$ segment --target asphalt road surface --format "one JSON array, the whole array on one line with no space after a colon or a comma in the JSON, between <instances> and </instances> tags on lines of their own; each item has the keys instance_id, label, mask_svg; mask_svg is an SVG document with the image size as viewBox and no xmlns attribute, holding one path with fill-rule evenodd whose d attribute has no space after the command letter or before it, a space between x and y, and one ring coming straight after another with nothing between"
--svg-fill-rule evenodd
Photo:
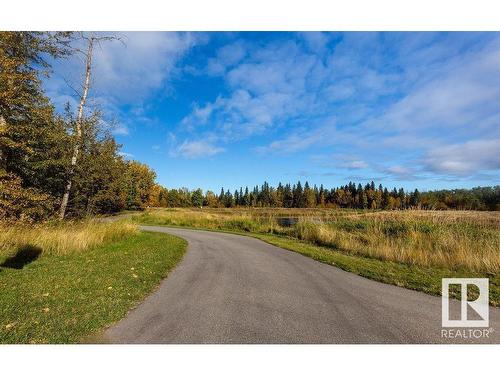
<instances>
[{"instance_id":1,"label":"asphalt road surface","mask_svg":"<svg viewBox=\"0 0 500 375\"><path fill-rule=\"evenodd\" d=\"M124 319L106 331L104 340L117 343L364 343L500 343L500 309L490 307L490 325L489 338L467 339L459 338L441 339L441 298L373 281L249 237L214 232L160 227L144 227L141 229L168 233L184 238L189 242L188 250L183 260L150 296ZM457 300L453 308L460 306Z\"/></svg>"}]
</instances>

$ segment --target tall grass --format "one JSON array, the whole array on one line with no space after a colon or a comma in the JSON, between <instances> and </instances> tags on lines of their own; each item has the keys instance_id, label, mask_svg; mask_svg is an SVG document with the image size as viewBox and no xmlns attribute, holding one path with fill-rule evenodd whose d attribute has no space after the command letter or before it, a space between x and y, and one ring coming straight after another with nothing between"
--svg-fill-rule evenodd
<instances>
[{"instance_id":1,"label":"tall grass","mask_svg":"<svg viewBox=\"0 0 500 375\"><path fill-rule=\"evenodd\" d=\"M70 222L46 224L32 227L19 225L9 226L0 223L0 256L11 256L19 249L28 246L39 248L43 254L58 255L64 255L75 252L80 252L110 242L121 239L137 232L137 227L130 223L117 222L105 223L92 220L80 222Z\"/></svg>"},{"instance_id":2,"label":"tall grass","mask_svg":"<svg viewBox=\"0 0 500 375\"><path fill-rule=\"evenodd\" d=\"M500 269L500 212L442 211L370 211L312 209L202 209L155 209L134 217L134 221L144 223L260 233L273 233L340 250L347 253L403 263L411 265L436 266L454 270L460 269L497 274ZM299 222L289 227L279 225L277 217L296 217Z\"/></svg>"}]
</instances>

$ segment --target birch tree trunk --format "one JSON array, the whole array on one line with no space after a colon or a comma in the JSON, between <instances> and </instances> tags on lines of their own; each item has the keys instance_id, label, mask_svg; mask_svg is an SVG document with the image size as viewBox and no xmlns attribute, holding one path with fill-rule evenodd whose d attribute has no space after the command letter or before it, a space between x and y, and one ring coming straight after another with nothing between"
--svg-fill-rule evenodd
<instances>
[{"instance_id":1,"label":"birch tree trunk","mask_svg":"<svg viewBox=\"0 0 500 375\"><path fill-rule=\"evenodd\" d=\"M6 132L7 125L5 120L2 114L0 114L0 135L1 137L3 133ZM5 160L4 160L2 148L0 146L0 177L2 174L2 170L5 169Z\"/></svg>"},{"instance_id":2,"label":"birch tree trunk","mask_svg":"<svg viewBox=\"0 0 500 375\"><path fill-rule=\"evenodd\" d=\"M86 62L85 77L82 94L80 99L76 121L75 128L75 142L69 171L64 194L62 200L59 212L59 218L62 220L65 216L70 194L74 172L77 162L80 149L82 142L82 124L85 104L86 102L90 84L92 61L92 57L94 42L94 38L90 37L88 40L88 47L86 55Z\"/></svg>"}]
</instances>

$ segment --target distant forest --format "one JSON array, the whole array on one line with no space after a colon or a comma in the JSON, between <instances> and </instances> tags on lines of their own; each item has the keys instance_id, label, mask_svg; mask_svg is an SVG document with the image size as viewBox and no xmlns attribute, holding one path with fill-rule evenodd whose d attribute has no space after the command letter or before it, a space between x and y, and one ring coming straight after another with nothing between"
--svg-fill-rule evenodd
<instances>
[{"instance_id":1,"label":"distant forest","mask_svg":"<svg viewBox=\"0 0 500 375\"><path fill-rule=\"evenodd\" d=\"M199 207L203 206L216 207L263 207L308 208L322 207L333 208L382 209L424 209L445 210L449 209L462 210L500 210L500 186L488 187L478 187L471 189L461 189L420 192L416 189L410 192L395 188L391 190L381 185L376 186L374 182L363 185L350 182L346 185L334 188L325 188L321 186L310 186L307 181L302 185L300 181L293 185L279 183L277 187L272 187L266 182L260 186L240 188L234 192L222 189L218 195L210 191L204 192L200 189L190 191L186 188L169 190L157 185L149 202L151 206L160 207Z\"/></svg>"}]
</instances>

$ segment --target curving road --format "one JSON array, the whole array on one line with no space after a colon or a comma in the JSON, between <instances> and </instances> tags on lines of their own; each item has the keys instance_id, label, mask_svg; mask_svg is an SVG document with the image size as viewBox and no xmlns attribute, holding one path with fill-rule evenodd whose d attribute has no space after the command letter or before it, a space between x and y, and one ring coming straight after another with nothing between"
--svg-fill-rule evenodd
<instances>
[{"instance_id":1,"label":"curving road","mask_svg":"<svg viewBox=\"0 0 500 375\"><path fill-rule=\"evenodd\" d=\"M289 251L284 250L250 237L214 232L150 226L141 229L168 233L184 238L190 243L184 259L154 293L119 323L106 331L106 340L118 343L434 343L442 342L459 343L500 342L500 313L498 308L490 308L490 324L496 331L491 333L489 339L441 339L441 298L369 280Z\"/></svg>"}]
</instances>

